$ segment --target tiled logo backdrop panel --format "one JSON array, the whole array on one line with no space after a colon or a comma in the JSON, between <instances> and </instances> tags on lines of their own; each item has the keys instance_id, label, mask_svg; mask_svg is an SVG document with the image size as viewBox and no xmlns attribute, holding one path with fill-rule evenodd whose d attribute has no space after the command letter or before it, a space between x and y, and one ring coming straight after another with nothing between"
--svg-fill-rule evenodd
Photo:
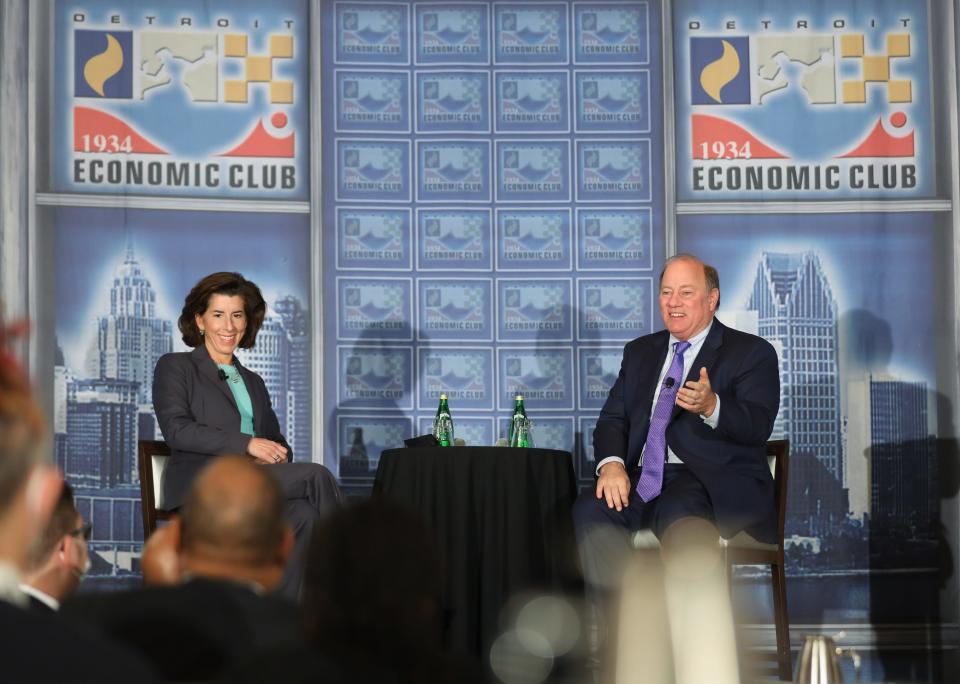
<instances>
[{"instance_id":1,"label":"tiled logo backdrop panel","mask_svg":"<svg viewBox=\"0 0 960 684\"><path fill-rule=\"evenodd\" d=\"M328 324L324 326L326 460L347 488L361 490L371 484L381 451L428 430L440 393L448 393L459 436L474 445L487 445L505 433L514 394L524 393L538 445L574 452L579 476L592 477L589 429L616 374L623 342L655 330L654 283L663 259L662 141L651 132L661 130L662 95L659 2L535 2L435 3L331 2L323 9L323 187L324 301Z\"/></svg>"}]
</instances>

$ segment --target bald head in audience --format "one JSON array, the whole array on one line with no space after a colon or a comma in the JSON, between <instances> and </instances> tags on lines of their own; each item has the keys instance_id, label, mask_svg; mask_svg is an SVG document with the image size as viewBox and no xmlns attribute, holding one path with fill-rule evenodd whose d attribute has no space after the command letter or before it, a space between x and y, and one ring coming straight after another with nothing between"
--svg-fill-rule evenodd
<instances>
[{"instance_id":1,"label":"bald head in audience","mask_svg":"<svg viewBox=\"0 0 960 684\"><path fill-rule=\"evenodd\" d=\"M152 536L144 555L144 576L149 584L162 584L188 577L203 577L256 583L268 592L274 590L280 582L292 549L293 532L285 521L282 495L276 482L266 471L243 456L223 456L213 460L194 481L179 518ZM172 562L171 550L178 549L176 560Z\"/></svg>"}]
</instances>

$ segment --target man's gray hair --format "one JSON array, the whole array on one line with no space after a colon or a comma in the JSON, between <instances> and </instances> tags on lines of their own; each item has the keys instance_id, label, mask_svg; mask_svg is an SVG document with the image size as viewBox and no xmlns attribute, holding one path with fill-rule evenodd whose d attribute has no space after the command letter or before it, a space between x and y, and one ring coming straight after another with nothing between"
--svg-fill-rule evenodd
<instances>
[{"instance_id":1,"label":"man's gray hair","mask_svg":"<svg viewBox=\"0 0 960 684\"><path fill-rule=\"evenodd\" d=\"M668 258L665 262L660 274L659 282L662 284L662 280L667 267L675 261L692 261L700 264L703 268L707 289L707 293L714 289L720 290L719 274L716 268L706 263L697 256L687 253L679 253ZM719 307L719 297L716 305Z\"/></svg>"}]
</instances>

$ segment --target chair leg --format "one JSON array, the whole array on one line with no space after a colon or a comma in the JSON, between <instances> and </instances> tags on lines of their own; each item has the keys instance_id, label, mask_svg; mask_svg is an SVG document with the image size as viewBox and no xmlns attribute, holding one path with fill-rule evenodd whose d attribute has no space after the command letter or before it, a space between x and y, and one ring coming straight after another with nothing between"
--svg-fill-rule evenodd
<instances>
[{"instance_id":1,"label":"chair leg","mask_svg":"<svg viewBox=\"0 0 960 684\"><path fill-rule=\"evenodd\" d=\"M782 563L770 563L772 580L774 616L777 648L777 657L780 680L787 681L792 681L792 661L789 632L789 624L784 567Z\"/></svg>"}]
</instances>

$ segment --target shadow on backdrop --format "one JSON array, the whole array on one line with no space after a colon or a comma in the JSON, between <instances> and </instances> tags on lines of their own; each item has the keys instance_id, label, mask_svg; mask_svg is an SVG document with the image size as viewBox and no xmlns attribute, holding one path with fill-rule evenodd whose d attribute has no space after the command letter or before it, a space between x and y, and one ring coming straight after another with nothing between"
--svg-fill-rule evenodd
<instances>
[{"instance_id":1,"label":"shadow on backdrop","mask_svg":"<svg viewBox=\"0 0 960 684\"><path fill-rule=\"evenodd\" d=\"M336 454L338 479L344 492L353 497L369 496L382 450L403 446L402 440L417 433L417 426L410 427L406 416L411 412L401 407L416 404L417 387L415 383L416 351L410 352L412 345L385 341L376 328L365 328L343 356L337 355L338 368L328 369L327 375L335 377L339 389L335 403L327 413L326 426L326 443ZM420 348L428 348L430 343L421 337Z\"/></svg>"},{"instance_id":2,"label":"shadow on backdrop","mask_svg":"<svg viewBox=\"0 0 960 684\"><path fill-rule=\"evenodd\" d=\"M894 353L890 323L865 310L852 310L841 319L840 326L849 341L849 357L853 363L847 370L847 478L850 515L841 527L836 548L826 548L828 567L840 569L843 546L855 549L855 564L844 588L847 596L867 595L867 618L875 638L875 660L867 662L870 679L940 682L949 680L941 635L941 595L953 573L953 561L941 515L941 502L956 496L958 488L956 439L937 435L953 435L951 401L924 380L901 376L889 366Z\"/></svg>"}]
</instances>

